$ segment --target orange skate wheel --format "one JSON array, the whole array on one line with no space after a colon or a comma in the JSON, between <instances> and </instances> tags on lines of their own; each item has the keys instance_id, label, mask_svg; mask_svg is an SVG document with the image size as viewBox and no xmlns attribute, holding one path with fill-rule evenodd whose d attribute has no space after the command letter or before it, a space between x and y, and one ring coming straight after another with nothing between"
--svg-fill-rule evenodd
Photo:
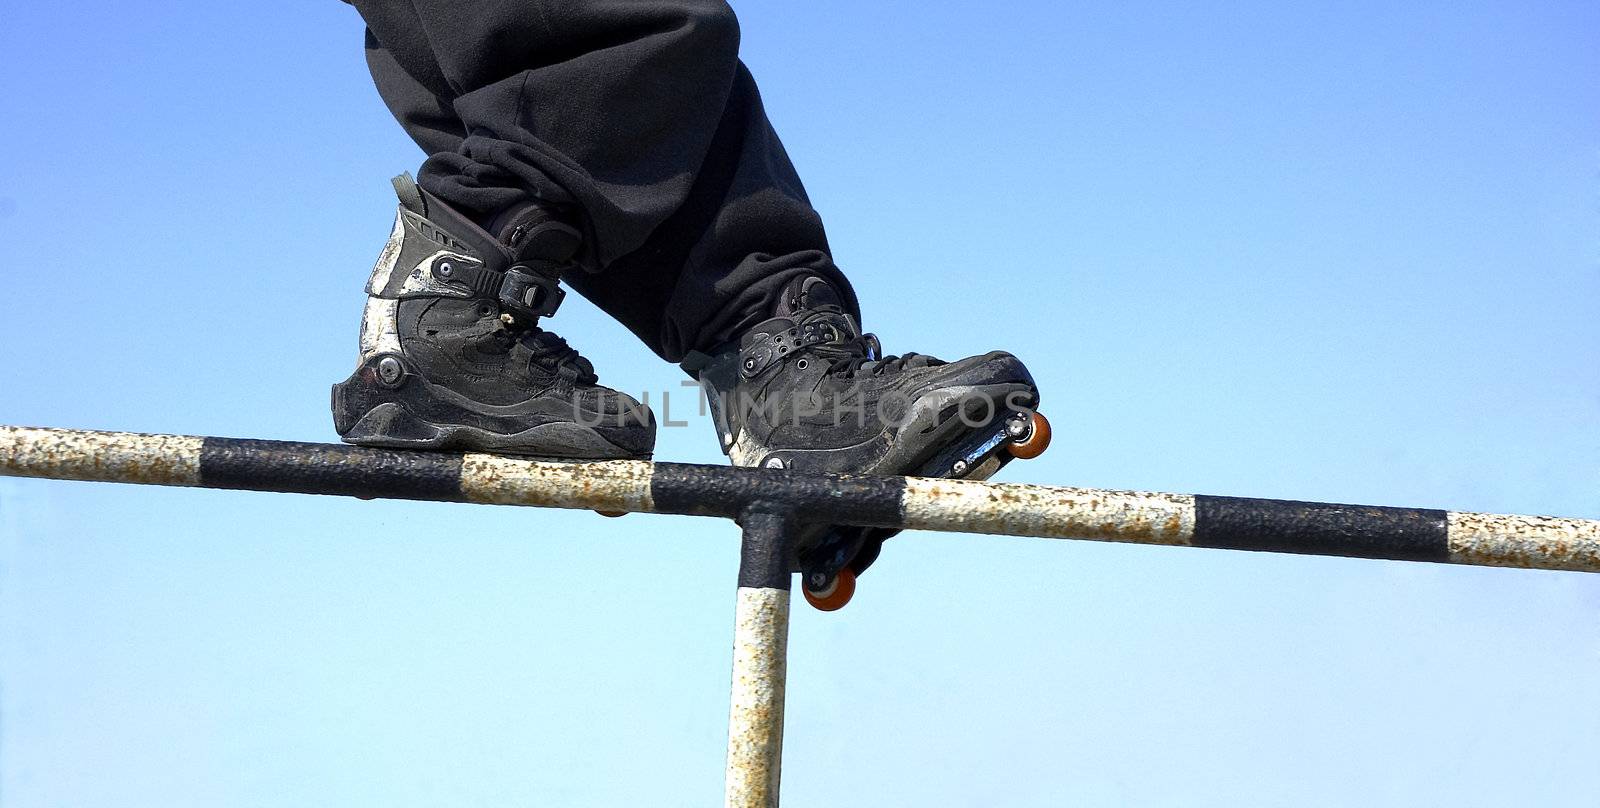
<instances>
[{"instance_id":1,"label":"orange skate wheel","mask_svg":"<svg viewBox=\"0 0 1600 808\"><path fill-rule=\"evenodd\" d=\"M847 568L839 571L834 580L823 592L817 593L802 586L803 595L811 605L821 611L835 611L845 606L852 598L856 588L856 574Z\"/></svg>"},{"instance_id":2,"label":"orange skate wheel","mask_svg":"<svg viewBox=\"0 0 1600 808\"><path fill-rule=\"evenodd\" d=\"M1052 434L1049 422L1041 413L1035 411L1030 414L1028 431L1022 438L1012 441L1007 447L1012 456L1019 459L1031 459L1039 456L1047 449L1051 441Z\"/></svg>"},{"instance_id":3,"label":"orange skate wheel","mask_svg":"<svg viewBox=\"0 0 1600 808\"><path fill-rule=\"evenodd\" d=\"M595 510L596 513L605 517L613 518L625 516L628 513L624 511L617 511Z\"/></svg>"}]
</instances>

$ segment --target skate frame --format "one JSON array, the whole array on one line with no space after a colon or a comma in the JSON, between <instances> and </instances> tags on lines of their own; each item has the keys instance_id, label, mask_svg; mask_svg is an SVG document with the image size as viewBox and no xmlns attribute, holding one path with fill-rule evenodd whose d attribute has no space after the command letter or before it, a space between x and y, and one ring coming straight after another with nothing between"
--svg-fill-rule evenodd
<instances>
[{"instance_id":1,"label":"skate frame","mask_svg":"<svg viewBox=\"0 0 1600 808\"><path fill-rule=\"evenodd\" d=\"M743 529L737 596L725 795L728 807L765 808L778 806L791 583L796 566L794 538L806 524L829 524L1124 542L1493 566L1600 572L1600 520L1505 515L921 478L810 475L784 471L636 461L564 462L490 455L399 451L324 444L0 426L0 475L7 476L386 498L710 516L734 519Z\"/></svg>"}]
</instances>

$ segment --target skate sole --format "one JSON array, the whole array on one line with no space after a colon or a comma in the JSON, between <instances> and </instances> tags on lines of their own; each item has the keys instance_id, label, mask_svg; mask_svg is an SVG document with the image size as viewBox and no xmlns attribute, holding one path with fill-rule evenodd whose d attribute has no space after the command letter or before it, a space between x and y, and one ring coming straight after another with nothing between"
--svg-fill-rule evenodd
<instances>
[{"instance_id":1,"label":"skate sole","mask_svg":"<svg viewBox=\"0 0 1600 808\"><path fill-rule=\"evenodd\" d=\"M593 430L572 422L555 422L538 425L515 433L499 433L467 425L439 425L420 418L399 403L385 402L367 411L341 437L346 443L371 447L423 450L478 451L490 453L587 460L648 458L650 454L631 452L608 441Z\"/></svg>"}]
</instances>

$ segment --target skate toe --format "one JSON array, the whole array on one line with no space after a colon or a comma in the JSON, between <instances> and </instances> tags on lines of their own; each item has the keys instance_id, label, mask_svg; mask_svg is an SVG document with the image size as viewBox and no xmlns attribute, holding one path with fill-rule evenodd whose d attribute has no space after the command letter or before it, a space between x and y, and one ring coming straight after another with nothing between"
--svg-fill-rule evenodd
<instances>
[{"instance_id":1,"label":"skate toe","mask_svg":"<svg viewBox=\"0 0 1600 808\"><path fill-rule=\"evenodd\" d=\"M982 387L1011 385L1028 388L1037 398L1037 390L1033 377L1021 360L1009 352L994 351L950 363L943 368L944 374L951 384Z\"/></svg>"}]
</instances>

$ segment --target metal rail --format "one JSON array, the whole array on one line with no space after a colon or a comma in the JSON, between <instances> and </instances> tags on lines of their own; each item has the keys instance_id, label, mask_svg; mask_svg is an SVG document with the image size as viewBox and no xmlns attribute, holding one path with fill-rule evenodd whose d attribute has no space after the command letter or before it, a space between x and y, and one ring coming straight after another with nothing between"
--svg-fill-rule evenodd
<instances>
[{"instance_id":1,"label":"metal rail","mask_svg":"<svg viewBox=\"0 0 1600 808\"><path fill-rule=\"evenodd\" d=\"M1600 521L1559 518L901 477L861 477L639 461L561 462L478 454L397 451L325 444L0 426L0 475L244 490L711 516L736 519L744 529L737 607L726 793L729 806L777 806L790 592L797 526L819 523L1125 542L1528 568L1600 572Z\"/></svg>"}]
</instances>

